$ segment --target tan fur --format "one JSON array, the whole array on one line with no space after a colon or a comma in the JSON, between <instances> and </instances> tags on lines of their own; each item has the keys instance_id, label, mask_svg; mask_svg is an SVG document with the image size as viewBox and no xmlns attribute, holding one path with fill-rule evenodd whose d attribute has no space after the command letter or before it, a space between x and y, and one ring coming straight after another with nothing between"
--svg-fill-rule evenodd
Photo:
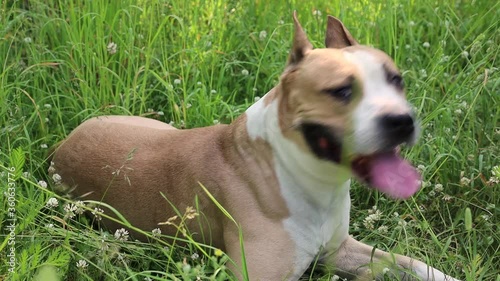
<instances>
[{"instance_id":1,"label":"tan fur","mask_svg":"<svg viewBox=\"0 0 500 281\"><path fill-rule=\"evenodd\" d=\"M266 142L251 142L244 128L245 114L230 126L224 125L188 130L177 130L166 124L154 120L138 117L107 116L90 119L78 127L57 149L53 159L55 170L62 178L65 185L76 187L72 195L78 200L94 200L106 202L118 210L132 225L147 231L159 227L163 234L175 236L177 229L171 225L158 225L176 214L166 199L162 198L161 193L182 213L187 206L195 206L195 195L199 200L201 230L197 219L186 221L194 239L232 253L232 257L237 263L240 255L238 230L209 199L197 182L202 183L242 226L246 239L246 251L248 255L265 255L253 251L263 251L252 244L259 242L252 238L261 235L287 240L287 235L279 225L281 220L288 215L286 205L280 197L271 161L272 152ZM123 226L110 220L104 220L104 226L112 231ZM252 262L251 271L261 271L265 258ZM279 249L285 251L282 259L287 260L286 249ZM110 211L106 209L105 214L111 215ZM274 236L269 230L276 232ZM144 238L134 233L139 238Z\"/></svg>"}]
</instances>

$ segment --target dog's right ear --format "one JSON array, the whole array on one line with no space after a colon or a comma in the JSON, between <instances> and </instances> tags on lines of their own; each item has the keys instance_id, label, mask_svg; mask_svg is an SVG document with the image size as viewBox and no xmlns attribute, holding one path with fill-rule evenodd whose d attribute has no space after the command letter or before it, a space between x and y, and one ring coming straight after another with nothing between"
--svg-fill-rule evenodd
<instances>
[{"instance_id":1,"label":"dog's right ear","mask_svg":"<svg viewBox=\"0 0 500 281\"><path fill-rule=\"evenodd\" d=\"M359 44L352 36L340 20L332 16L328 16L327 30L326 31L325 46L328 48L336 48L338 49L350 46L359 45Z\"/></svg>"},{"instance_id":2,"label":"dog's right ear","mask_svg":"<svg viewBox=\"0 0 500 281\"><path fill-rule=\"evenodd\" d=\"M288 62L288 66L292 66L298 64L302 60L306 53L313 49L312 45L309 41L304 31L297 18L296 10L293 14L294 25L295 31L293 45L289 57Z\"/></svg>"}]
</instances>

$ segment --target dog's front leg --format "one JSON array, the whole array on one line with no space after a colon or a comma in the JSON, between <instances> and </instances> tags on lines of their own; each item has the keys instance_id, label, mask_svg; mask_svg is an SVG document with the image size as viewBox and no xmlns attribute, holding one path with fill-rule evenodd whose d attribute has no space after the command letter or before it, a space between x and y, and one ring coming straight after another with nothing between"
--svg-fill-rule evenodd
<instances>
[{"instance_id":1,"label":"dog's front leg","mask_svg":"<svg viewBox=\"0 0 500 281\"><path fill-rule=\"evenodd\" d=\"M379 250L358 241L349 236L343 243L339 249L326 258L325 262L329 264L333 263L339 275L349 278L361 281L370 280L383 280L383 275L391 276L397 280L403 280L408 281L412 280L435 281L458 281L458 280L445 274L438 270L422 262L402 255L392 254Z\"/></svg>"}]
</instances>

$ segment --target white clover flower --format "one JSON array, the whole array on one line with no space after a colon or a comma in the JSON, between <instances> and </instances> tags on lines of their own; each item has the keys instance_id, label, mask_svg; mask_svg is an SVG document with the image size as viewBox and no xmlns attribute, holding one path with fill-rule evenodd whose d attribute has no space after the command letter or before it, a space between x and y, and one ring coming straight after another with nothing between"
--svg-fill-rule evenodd
<instances>
[{"instance_id":1,"label":"white clover flower","mask_svg":"<svg viewBox=\"0 0 500 281\"><path fill-rule=\"evenodd\" d=\"M314 16L320 17L322 15L321 11L317 10L314 10L313 13Z\"/></svg>"},{"instance_id":2,"label":"white clover flower","mask_svg":"<svg viewBox=\"0 0 500 281\"><path fill-rule=\"evenodd\" d=\"M444 201L448 201L452 200L452 196L445 194L446 195L442 195L444 196L442 197Z\"/></svg>"},{"instance_id":3,"label":"white clover flower","mask_svg":"<svg viewBox=\"0 0 500 281\"><path fill-rule=\"evenodd\" d=\"M177 85L181 84L181 80L179 79L175 79L174 82L175 85Z\"/></svg>"},{"instance_id":4,"label":"white clover flower","mask_svg":"<svg viewBox=\"0 0 500 281\"><path fill-rule=\"evenodd\" d=\"M48 147L48 145L46 144L41 144L40 147L42 149L47 149Z\"/></svg>"},{"instance_id":5,"label":"white clover flower","mask_svg":"<svg viewBox=\"0 0 500 281\"><path fill-rule=\"evenodd\" d=\"M434 188L435 191L439 193L440 191L441 193L444 189L442 184L436 184Z\"/></svg>"},{"instance_id":6,"label":"white clover flower","mask_svg":"<svg viewBox=\"0 0 500 281\"><path fill-rule=\"evenodd\" d=\"M423 165L421 164L417 166L417 169L421 174L424 170L425 172L426 167Z\"/></svg>"},{"instance_id":7,"label":"white clover flower","mask_svg":"<svg viewBox=\"0 0 500 281\"><path fill-rule=\"evenodd\" d=\"M277 23L280 25L283 25L284 23L284 21L283 20L279 20Z\"/></svg>"},{"instance_id":8,"label":"white clover flower","mask_svg":"<svg viewBox=\"0 0 500 281\"><path fill-rule=\"evenodd\" d=\"M112 55L116 53L117 51L117 44L113 42L110 42L107 46L107 51Z\"/></svg>"},{"instance_id":9,"label":"white clover flower","mask_svg":"<svg viewBox=\"0 0 500 281\"><path fill-rule=\"evenodd\" d=\"M74 203L75 208L74 212L77 214L83 214L85 211L85 203L82 201L79 200Z\"/></svg>"},{"instance_id":10,"label":"white clover flower","mask_svg":"<svg viewBox=\"0 0 500 281\"><path fill-rule=\"evenodd\" d=\"M255 102L259 101L261 98L262 97L256 96L255 95L254 102Z\"/></svg>"},{"instance_id":11,"label":"white clover flower","mask_svg":"<svg viewBox=\"0 0 500 281\"><path fill-rule=\"evenodd\" d=\"M463 56L461 57L468 58L469 57L469 53L468 52L464 50L461 54Z\"/></svg>"},{"instance_id":12,"label":"white clover flower","mask_svg":"<svg viewBox=\"0 0 500 281\"><path fill-rule=\"evenodd\" d=\"M209 92L212 94L218 93L217 92L217 91L213 89Z\"/></svg>"},{"instance_id":13,"label":"white clover flower","mask_svg":"<svg viewBox=\"0 0 500 281\"><path fill-rule=\"evenodd\" d=\"M449 62L450 58L449 56L444 55L443 57L442 55L440 62L443 63Z\"/></svg>"},{"instance_id":14,"label":"white clover flower","mask_svg":"<svg viewBox=\"0 0 500 281\"><path fill-rule=\"evenodd\" d=\"M424 48L429 48L430 47L430 43L428 42L424 42L423 45Z\"/></svg>"},{"instance_id":15,"label":"white clover flower","mask_svg":"<svg viewBox=\"0 0 500 281\"><path fill-rule=\"evenodd\" d=\"M352 226L355 231L359 231L360 230L360 226L358 222L354 222L352 225Z\"/></svg>"},{"instance_id":16,"label":"white clover flower","mask_svg":"<svg viewBox=\"0 0 500 281\"><path fill-rule=\"evenodd\" d=\"M160 116L164 116L164 112L163 111L159 111L156 113Z\"/></svg>"},{"instance_id":17,"label":"white clover flower","mask_svg":"<svg viewBox=\"0 0 500 281\"><path fill-rule=\"evenodd\" d=\"M378 232L382 234L384 234L388 233L389 228L387 227L389 226L384 225L382 227L381 225L378 229Z\"/></svg>"},{"instance_id":18,"label":"white clover flower","mask_svg":"<svg viewBox=\"0 0 500 281\"><path fill-rule=\"evenodd\" d=\"M415 22L413 21L409 21L409 25L410 27L415 26Z\"/></svg>"},{"instance_id":19,"label":"white clover flower","mask_svg":"<svg viewBox=\"0 0 500 281\"><path fill-rule=\"evenodd\" d=\"M55 228L53 227L55 226L51 223L47 224L44 226L49 229Z\"/></svg>"},{"instance_id":20,"label":"white clover flower","mask_svg":"<svg viewBox=\"0 0 500 281\"><path fill-rule=\"evenodd\" d=\"M215 125L220 124L219 120L215 119L213 121L214 126Z\"/></svg>"},{"instance_id":21,"label":"white clover flower","mask_svg":"<svg viewBox=\"0 0 500 281\"><path fill-rule=\"evenodd\" d=\"M261 41L265 40L267 36L267 32L264 30L262 30L259 34L259 38Z\"/></svg>"},{"instance_id":22,"label":"white clover flower","mask_svg":"<svg viewBox=\"0 0 500 281\"><path fill-rule=\"evenodd\" d=\"M76 205L72 203L66 203L63 208L66 213L66 215L70 218L71 218L75 217L75 213L77 209Z\"/></svg>"},{"instance_id":23,"label":"white clover flower","mask_svg":"<svg viewBox=\"0 0 500 281\"><path fill-rule=\"evenodd\" d=\"M490 220L491 217L490 216L486 214L484 214L480 215L481 218L486 221Z\"/></svg>"},{"instance_id":24,"label":"white clover flower","mask_svg":"<svg viewBox=\"0 0 500 281\"><path fill-rule=\"evenodd\" d=\"M26 172L28 171L22 173L23 177L28 178L29 178L31 174L29 173L31 172Z\"/></svg>"},{"instance_id":25,"label":"white clover flower","mask_svg":"<svg viewBox=\"0 0 500 281\"><path fill-rule=\"evenodd\" d=\"M198 259L199 258L199 254L198 253L194 253L191 255L191 259L194 260Z\"/></svg>"},{"instance_id":26,"label":"white clover flower","mask_svg":"<svg viewBox=\"0 0 500 281\"><path fill-rule=\"evenodd\" d=\"M159 237L161 235L161 231L160 228L156 228L152 230L152 233L153 237Z\"/></svg>"},{"instance_id":27,"label":"white clover flower","mask_svg":"<svg viewBox=\"0 0 500 281\"><path fill-rule=\"evenodd\" d=\"M55 164L52 160L48 169L49 174L50 173L54 173L55 172L55 168L54 167Z\"/></svg>"},{"instance_id":28,"label":"white clover flower","mask_svg":"<svg viewBox=\"0 0 500 281\"><path fill-rule=\"evenodd\" d=\"M489 180L488 181L489 184L492 185L499 184L500 182L500 178L499 178L495 176L491 176Z\"/></svg>"},{"instance_id":29,"label":"white clover flower","mask_svg":"<svg viewBox=\"0 0 500 281\"><path fill-rule=\"evenodd\" d=\"M363 225L368 229L373 230L376 222L380 220L382 215L381 211L380 210L376 210L371 214L366 217L363 221Z\"/></svg>"},{"instance_id":30,"label":"white clover flower","mask_svg":"<svg viewBox=\"0 0 500 281\"><path fill-rule=\"evenodd\" d=\"M373 205L375 206L372 206L372 208L368 210L369 215L370 214L374 214L378 209L377 205Z\"/></svg>"},{"instance_id":31,"label":"white clover flower","mask_svg":"<svg viewBox=\"0 0 500 281\"><path fill-rule=\"evenodd\" d=\"M59 184L61 182L62 178L59 174L55 173L56 174L53 174L52 178L54 182L54 183Z\"/></svg>"},{"instance_id":32,"label":"white clover flower","mask_svg":"<svg viewBox=\"0 0 500 281\"><path fill-rule=\"evenodd\" d=\"M32 43L32 38L30 37L26 37L22 40L24 40L24 42L30 44L28 43Z\"/></svg>"},{"instance_id":33,"label":"white clover flower","mask_svg":"<svg viewBox=\"0 0 500 281\"><path fill-rule=\"evenodd\" d=\"M466 177L462 177L460 180L460 184L463 186L466 186L470 185L471 181L470 179Z\"/></svg>"},{"instance_id":34,"label":"white clover flower","mask_svg":"<svg viewBox=\"0 0 500 281\"><path fill-rule=\"evenodd\" d=\"M191 103L187 103L186 106L187 110L188 109L192 107L192 104Z\"/></svg>"},{"instance_id":35,"label":"white clover flower","mask_svg":"<svg viewBox=\"0 0 500 281\"><path fill-rule=\"evenodd\" d=\"M463 113L461 109L459 109L461 108L457 109L453 112L458 115L462 115L462 113Z\"/></svg>"},{"instance_id":36,"label":"white clover flower","mask_svg":"<svg viewBox=\"0 0 500 281\"><path fill-rule=\"evenodd\" d=\"M104 210L100 208L96 207L92 212L92 215L94 215L95 219L99 221L103 219L102 218L101 216L104 212Z\"/></svg>"},{"instance_id":37,"label":"white clover flower","mask_svg":"<svg viewBox=\"0 0 500 281\"><path fill-rule=\"evenodd\" d=\"M128 240L129 236L129 235L128 231L123 228L119 228L121 229L117 229L114 234L115 239L122 241L124 241Z\"/></svg>"},{"instance_id":38,"label":"white clover flower","mask_svg":"<svg viewBox=\"0 0 500 281\"><path fill-rule=\"evenodd\" d=\"M425 69L421 69L420 72L421 77L424 78L428 77L427 73Z\"/></svg>"},{"instance_id":39,"label":"white clover flower","mask_svg":"<svg viewBox=\"0 0 500 281\"><path fill-rule=\"evenodd\" d=\"M88 265L87 261L81 259L79 260L78 260L76 264L77 268L84 269L88 267Z\"/></svg>"},{"instance_id":40,"label":"white clover flower","mask_svg":"<svg viewBox=\"0 0 500 281\"><path fill-rule=\"evenodd\" d=\"M59 203L58 202L57 198L51 197L47 202L45 206L47 208L53 208L57 207Z\"/></svg>"},{"instance_id":41,"label":"white clover flower","mask_svg":"<svg viewBox=\"0 0 500 281\"><path fill-rule=\"evenodd\" d=\"M333 275L331 279L331 281L339 281L340 279L341 278L337 275Z\"/></svg>"},{"instance_id":42,"label":"white clover flower","mask_svg":"<svg viewBox=\"0 0 500 281\"><path fill-rule=\"evenodd\" d=\"M388 268L384 268L382 272L384 275L385 275L390 272L390 269Z\"/></svg>"},{"instance_id":43,"label":"white clover flower","mask_svg":"<svg viewBox=\"0 0 500 281\"><path fill-rule=\"evenodd\" d=\"M249 75L249 71L245 69L244 68L241 72L242 75L244 76L248 76Z\"/></svg>"},{"instance_id":44,"label":"white clover flower","mask_svg":"<svg viewBox=\"0 0 500 281\"><path fill-rule=\"evenodd\" d=\"M202 84L202 82L198 81L196 84L199 86L203 85Z\"/></svg>"},{"instance_id":45,"label":"white clover flower","mask_svg":"<svg viewBox=\"0 0 500 281\"><path fill-rule=\"evenodd\" d=\"M100 244L99 251L104 253L105 252L109 249L109 244L103 239L101 239Z\"/></svg>"},{"instance_id":46,"label":"white clover flower","mask_svg":"<svg viewBox=\"0 0 500 281\"><path fill-rule=\"evenodd\" d=\"M52 107L52 105L50 104L44 104L44 107L48 109L51 109Z\"/></svg>"},{"instance_id":47,"label":"white clover flower","mask_svg":"<svg viewBox=\"0 0 500 281\"><path fill-rule=\"evenodd\" d=\"M39 182L38 180L38 185L43 188L47 188L47 183L45 181L41 180Z\"/></svg>"}]
</instances>

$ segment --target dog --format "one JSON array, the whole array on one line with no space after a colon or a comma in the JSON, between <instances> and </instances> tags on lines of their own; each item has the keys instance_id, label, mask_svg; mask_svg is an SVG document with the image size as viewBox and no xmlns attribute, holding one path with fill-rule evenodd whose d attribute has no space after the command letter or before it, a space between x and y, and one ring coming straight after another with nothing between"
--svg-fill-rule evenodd
<instances>
[{"instance_id":1,"label":"dog","mask_svg":"<svg viewBox=\"0 0 500 281\"><path fill-rule=\"evenodd\" d=\"M399 156L399 146L403 144L413 145L417 139L419 127L411 106L405 98L402 76L392 60L384 52L358 43L339 19L329 16L325 40L326 48L314 50L294 12L293 18L295 31L292 49L279 83L231 124L184 130L178 130L162 122L141 117L121 116L102 116L87 120L73 131L54 152L52 172L61 176L65 191L80 199L101 201L114 207L134 226L147 231L160 227L163 234L176 235L177 228L161 223L178 214L174 211L196 205L200 219L185 221L193 239L223 250L235 263L231 267L237 279L264 280L298 280L313 262L334 268L339 276L359 280L382 279L387 270L396 277L406 280L458 281L423 262L405 256L384 252L362 243L349 236L350 179L353 175L363 182L393 198L407 199L420 188L420 177L415 168ZM123 226L113 220L103 220L105 226L112 231ZM240 232L243 236L247 272L242 272L243 262Z\"/></svg>"}]
</instances>

